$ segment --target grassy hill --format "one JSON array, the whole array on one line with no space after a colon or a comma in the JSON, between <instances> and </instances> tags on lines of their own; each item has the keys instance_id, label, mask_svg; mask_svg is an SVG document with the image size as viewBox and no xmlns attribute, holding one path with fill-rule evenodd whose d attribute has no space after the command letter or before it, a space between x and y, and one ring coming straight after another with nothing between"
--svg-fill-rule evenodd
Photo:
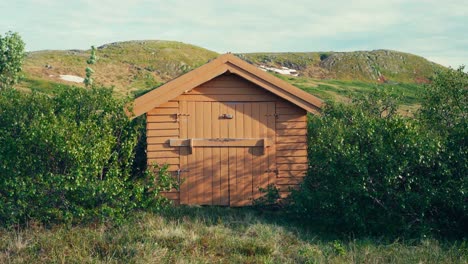
<instances>
[{"instance_id":1,"label":"grassy hill","mask_svg":"<svg viewBox=\"0 0 468 264\"><path fill-rule=\"evenodd\" d=\"M241 58L255 65L280 68L285 67L296 70L299 76L275 74L279 77L326 100L348 101L350 97L367 92L378 83L394 87L394 92L403 96L404 109L410 110L417 107L419 93L422 89L421 83L427 83L434 72L445 68L413 54L386 50L339 52L258 53L236 54ZM171 41L147 40L145 41L134 41L120 42L103 45L97 48L98 62L92 67L96 72L94 76L96 83L107 86L114 86L118 94L129 94L154 88L215 58L217 53L197 46ZM86 61L90 54L89 50L77 50L55 51L48 50L28 53L24 66L24 77L19 87L48 93L74 85L83 85L60 79L60 75L70 75L84 77Z\"/></svg>"},{"instance_id":2,"label":"grassy hill","mask_svg":"<svg viewBox=\"0 0 468 264\"><path fill-rule=\"evenodd\" d=\"M131 41L107 44L97 48L98 63L92 66L96 73L94 76L97 83L107 86L114 86L117 92L124 93L152 88L181 74L205 63L210 59L214 58L219 54L202 48L187 44L171 41ZM71 75L83 77L87 66L86 61L90 54L89 50L69 50L65 51L41 51L28 53L24 66L25 77L23 83L23 87L41 89L45 91L49 89L57 89L59 83L63 86L76 84L59 79L59 75Z\"/></svg>"}]
</instances>

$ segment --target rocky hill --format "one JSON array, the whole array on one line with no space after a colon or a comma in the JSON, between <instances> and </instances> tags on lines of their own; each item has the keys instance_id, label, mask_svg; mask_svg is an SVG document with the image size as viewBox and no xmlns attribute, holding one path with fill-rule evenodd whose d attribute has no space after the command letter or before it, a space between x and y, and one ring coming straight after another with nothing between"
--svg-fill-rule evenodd
<instances>
[{"instance_id":1,"label":"rocky hill","mask_svg":"<svg viewBox=\"0 0 468 264\"><path fill-rule=\"evenodd\" d=\"M445 67L429 61L422 57L407 53L388 50L375 50L373 51L337 52L316 52L294 53L259 53L241 54L240 56L251 63L268 66L284 67L297 70L302 76L320 79L331 79L386 83L387 82L422 83L427 83L435 71L443 69Z\"/></svg>"},{"instance_id":2,"label":"rocky hill","mask_svg":"<svg viewBox=\"0 0 468 264\"><path fill-rule=\"evenodd\" d=\"M286 77L284 79L294 84L306 84L311 88L327 84L336 88L332 82L342 81L340 88L344 93L347 88L346 82L360 82L365 84L388 83L392 84L401 83L410 85L428 82L433 74L444 67L412 54L386 50L377 50L373 51L337 52L256 53L236 54L241 58L267 71L277 72ZM116 91L123 94L151 89L207 62L216 57L217 53L197 46L171 41L146 40L148 41L136 41L120 42L103 45L97 48L98 62L92 67L96 72L94 76L96 83L108 86L114 86ZM24 66L24 77L20 87L44 91L65 87L69 85L82 85L81 81L84 76L89 50L77 50L55 51L48 50L28 53ZM322 94L332 92L321 90Z\"/></svg>"}]
</instances>

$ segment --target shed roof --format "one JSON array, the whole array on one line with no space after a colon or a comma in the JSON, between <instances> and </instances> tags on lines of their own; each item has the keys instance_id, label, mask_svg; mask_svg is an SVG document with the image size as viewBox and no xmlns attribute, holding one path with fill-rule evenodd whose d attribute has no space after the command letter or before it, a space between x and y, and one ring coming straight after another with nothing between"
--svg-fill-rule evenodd
<instances>
[{"instance_id":1,"label":"shed roof","mask_svg":"<svg viewBox=\"0 0 468 264\"><path fill-rule=\"evenodd\" d=\"M220 56L208 63L179 77L174 79L158 88L151 91L135 99L133 106L133 113L136 117L141 115L162 104L167 102L188 91L210 80L227 72L238 75L243 78L309 112L317 113L323 104L321 100L314 96L270 74L265 72L233 55L229 53Z\"/></svg>"}]
</instances>

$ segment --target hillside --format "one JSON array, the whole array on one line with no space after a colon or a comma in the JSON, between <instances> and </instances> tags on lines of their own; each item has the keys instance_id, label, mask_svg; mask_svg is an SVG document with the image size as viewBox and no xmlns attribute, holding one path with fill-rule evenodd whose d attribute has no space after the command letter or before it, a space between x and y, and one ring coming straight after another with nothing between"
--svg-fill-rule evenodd
<instances>
[{"instance_id":1,"label":"hillside","mask_svg":"<svg viewBox=\"0 0 468 264\"><path fill-rule=\"evenodd\" d=\"M118 92L124 93L152 88L200 65L217 56L217 53L192 45L171 41L129 41L108 44L97 47L98 63L92 67L97 72L94 76L97 83L107 86L114 86ZM27 87L34 86L39 86L44 89L56 87L56 83L67 85L81 85L60 79L60 75L67 75L83 77L87 66L86 61L90 54L89 50L47 51L29 52L24 65L25 78L23 86Z\"/></svg>"},{"instance_id":2,"label":"hillside","mask_svg":"<svg viewBox=\"0 0 468 264\"><path fill-rule=\"evenodd\" d=\"M386 50L377 50L373 51L339 52L258 53L236 54L247 61L266 70L291 83L326 100L345 101L357 94L369 92L378 82L395 87L394 92L403 96L403 102L409 110L417 103L418 93L422 88L420 84L428 82L434 72L444 67L412 54ZM96 83L107 86L114 86L118 94L130 94L151 89L201 65L216 57L218 53L196 46L173 41L145 40L147 41L137 41L117 42L97 47L98 63L92 67L96 72L94 76ZM48 50L28 53L24 66L24 77L20 87L49 93L73 85L82 85L81 81L84 76L89 50L77 50L55 51Z\"/></svg>"},{"instance_id":3,"label":"hillside","mask_svg":"<svg viewBox=\"0 0 468 264\"><path fill-rule=\"evenodd\" d=\"M299 75L319 79L330 79L347 80L384 83L388 82L423 83L427 83L434 72L445 67L429 61L422 57L407 53L388 50L374 50L372 51L336 52L315 52L293 53L258 53L242 54L241 57L248 61L257 65L261 65L292 68L298 71Z\"/></svg>"}]
</instances>

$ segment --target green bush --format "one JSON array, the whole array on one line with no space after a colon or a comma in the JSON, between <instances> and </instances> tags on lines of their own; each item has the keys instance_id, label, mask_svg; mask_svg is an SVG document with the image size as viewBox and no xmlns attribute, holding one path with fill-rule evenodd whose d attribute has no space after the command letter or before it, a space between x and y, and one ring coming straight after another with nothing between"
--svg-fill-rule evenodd
<instances>
[{"instance_id":1,"label":"green bush","mask_svg":"<svg viewBox=\"0 0 468 264\"><path fill-rule=\"evenodd\" d=\"M417 118L400 117L396 112L397 107L396 100L383 91L377 91L369 96L355 101L350 105L328 103L323 111L323 115L311 117L309 123L309 156L310 168L300 191L293 193L295 209L302 217L316 223L320 223L335 231L380 235L384 234L400 236L429 233L433 234L466 236L468 232L467 228L468 202L466 178L467 172L467 150L466 145L467 125L465 116L454 118L458 122L450 122L456 129L449 128L447 132L440 132L445 125L441 122L433 126L429 118L422 115ZM454 72L440 74L428 90L423 110L429 105L435 89L448 89L444 85L448 80L437 82L438 77L443 79ZM458 105L467 103L466 99ZM466 97L466 81L464 90ZM466 80L466 75L460 79Z\"/></svg>"},{"instance_id":2,"label":"green bush","mask_svg":"<svg viewBox=\"0 0 468 264\"><path fill-rule=\"evenodd\" d=\"M132 122L123 111L127 101L113 98L112 90L103 88L84 89L75 87L60 92L54 97L38 93L23 93L12 89L0 90L0 224L22 223L34 219L44 222L73 222L98 219L121 219L133 209L144 208L157 208L164 202L158 195L160 188L155 185L155 177L167 178L165 168L160 168L159 175L154 175L148 171L135 169L134 162L134 154L142 121L137 119Z\"/></svg>"}]
</instances>

